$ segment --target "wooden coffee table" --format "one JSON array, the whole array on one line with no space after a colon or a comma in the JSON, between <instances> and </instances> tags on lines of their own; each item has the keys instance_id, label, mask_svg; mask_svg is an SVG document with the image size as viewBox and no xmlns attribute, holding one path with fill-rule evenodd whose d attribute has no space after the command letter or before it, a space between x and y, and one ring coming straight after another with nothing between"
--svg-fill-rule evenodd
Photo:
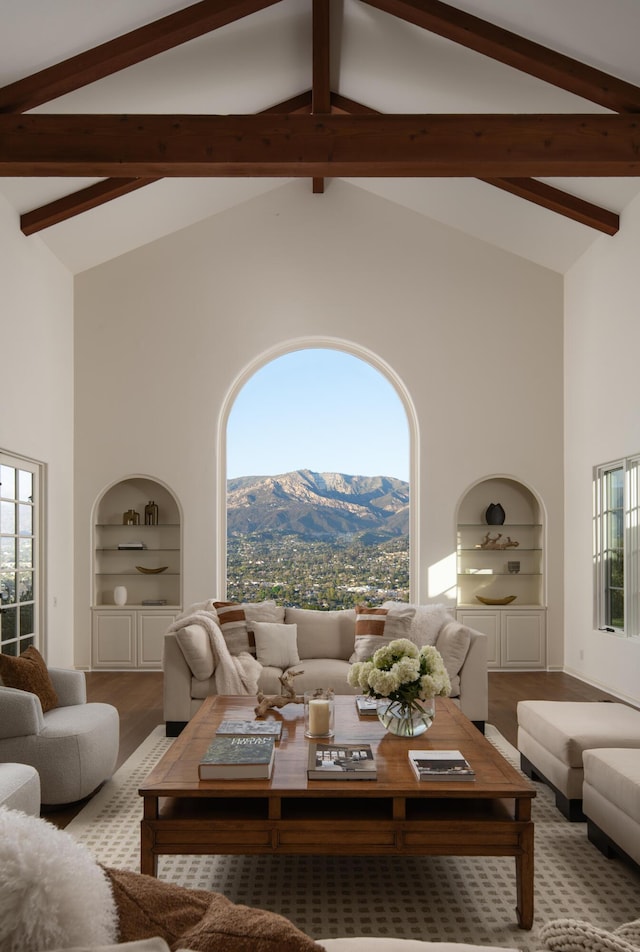
<instances>
[{"instance_id":1,"label":"wooden coffee table","mask_svg":"<svg viewBox=\"0 0 640 952\"><path fill-rule=\"evenodd\" d=\"M534 827L531 817L532 785L510 765L449 699L437 699L434 725L421 737L409 740L388 735L374 717L358 716L353 696L336 696L336 741L369 742L377 760L377 781L330 779L310 781L306 777L308 740L304 736L303 705L292 704L269 715L282 721L283 727L271 780L198 780L198 764L222 718L252 719L255 698L219 696L208 698L138 790L145 802L141 828L141 873L157 875L157 856L169 854L241 854L264 853L317 854L514 856L516 865L516 910L519 927L532 928L534 899ZM429 749L460 749L477 773L475 782L417 782L408 763L407 752L411 747Z\"/></svg>"}]
</instances>

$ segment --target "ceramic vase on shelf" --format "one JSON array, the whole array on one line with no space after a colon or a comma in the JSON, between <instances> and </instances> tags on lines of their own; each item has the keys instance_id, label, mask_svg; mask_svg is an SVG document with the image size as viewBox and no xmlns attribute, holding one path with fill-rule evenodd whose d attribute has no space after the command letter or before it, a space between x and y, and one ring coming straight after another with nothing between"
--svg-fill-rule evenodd
<instances>
[{"instance_id":1,"label":"ceramic vase on shelf","mask_svg":"<svg viewBox=\"0 0 640 952\"><path fill-rule=\"evenodd\" d=\"M485 517L487 525L502 525L505 521L505 509L499 504L491 503L488 507L485 513Z\"/></svg>"},{"instance_id":2,"label":"ceramic vase on shelf","mask_svg":"<svg viewBox=\"0 0 640 952\"><path fill-rule=\"evenodd\" d=\"M422 734L431 727L435 714L435 699L417 700L410 704L391 700L388 698L378 699L377 706L377 715L380 722L389 733L401 737L416 737Z\"/></svg>"},{"instance_id":3,"label":"ceramic vase on shelf","mask_svg":"<svg viewBox=\"0 0 640 952\"><path fill-rule=\"evenodd\" d=\"M127 590L125 586L120 585L115 587L113 594L114 599L114 603L119 606L123 606L126 604L128 595Z\"/></svg>"}]
</instances>

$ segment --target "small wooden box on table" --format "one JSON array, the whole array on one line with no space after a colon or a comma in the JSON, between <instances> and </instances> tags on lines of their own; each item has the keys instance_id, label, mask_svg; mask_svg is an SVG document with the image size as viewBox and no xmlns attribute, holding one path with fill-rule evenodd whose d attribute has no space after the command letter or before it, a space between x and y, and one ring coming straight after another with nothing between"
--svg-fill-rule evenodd
<instances>
[{"instance_id":1,"label":"small wooden box on table","mask_svg":"<svg viewBox=\"0 0 640 952\"><path fill-rule=\"evenodd\" d=\"M306 780L308 740L304 736L303 705L291 704L270 715L283 721L271 780L198 780L198 764L222 719L252 719L254 697L211 696L207 699L138 791L145 801L141 830L141 873L156 875L158 855L284 853L350 855L421 855L514 856L516 863L516 908L519 926L530 930L533 920L533 867L534 831L530 807L536 789L512 767L449 699L437 698L434 725L421 737L405 739L387 734L375 718L358 716L353 696L336 696L336 741L371 744L376 759L378 780L370 781L336 779ZM415 779L408 760L408 749L459 749L477 772L473 783L450 781L422 782Z\"/></svg>"}]
</instances>

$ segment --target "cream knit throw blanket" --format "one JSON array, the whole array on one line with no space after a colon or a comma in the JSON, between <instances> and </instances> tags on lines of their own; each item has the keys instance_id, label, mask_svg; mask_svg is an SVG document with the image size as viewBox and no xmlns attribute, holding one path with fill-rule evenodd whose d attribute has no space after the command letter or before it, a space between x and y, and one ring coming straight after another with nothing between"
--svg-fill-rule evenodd
<instances>
[{"instance_id":1,"label":"cream knit throw blanket","mask_svg":"<svg viewBox=\"0 0 640 952\"><path fill-rule=\"evenodd\" d=\"M225 640L217 621L217 615L204 610L196 610L179 618L169 627L169 631L177 631L189 625L200 625L207 632L216 664L213 676L217 694L224 695L257 695L258 681L263 666L247 651L236 656L230 654Z\"/></svg>"},{"instance_id":2,"label":"cream knit throw blanket","mask_svg":"<svg viewBox=\"0 0 640 952\"><path fill-rule=\"evenodd\" d=\"M541 927L539 937L546 947L554 952L640 952L640 919L623 925L611 932L596 927L587 922L573 919L557 919Z\"/></svg>"}]
</instances>

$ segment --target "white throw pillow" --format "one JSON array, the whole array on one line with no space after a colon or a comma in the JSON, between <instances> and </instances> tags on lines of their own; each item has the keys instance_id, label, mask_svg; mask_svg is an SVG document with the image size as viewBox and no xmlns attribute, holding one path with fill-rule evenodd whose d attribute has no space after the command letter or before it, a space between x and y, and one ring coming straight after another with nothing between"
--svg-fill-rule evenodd
<instances>
[{"instance_id":1,"label":"white throw pillow","mask_svg":"<svg viewBox=\"0 0 640 952\"><path fill-rule=\"evenodd\" d=\"M108 945L117 940L118 918L110 882L87 848L71 835L43 819L0 807L0 949L4 952L37 952L47 949Z\"/></svg>"},{"instance_id":2,"label":"white throw pillow","mask_svg":"<svg viewBox=\"0 0 640 952\"><path fill-rule=\"evenodd\" d=\"M279 624L268 622L253 622L257 660L264 666L286 669L300 662L297 645L297 624Z\"/></svg>"},{"instance_id":3,"label":"white throw pillow","mask_svg":"<svg viewBox=\"0 0 640 952\"><path fill-rule=\"evenodd\" d=\"M215 667L213 654L208 633L204 626L193 624L177 630L175 634L176 640L194 677L198 680L204 681L211 677Z\"/></svg>"}]
</instances>

